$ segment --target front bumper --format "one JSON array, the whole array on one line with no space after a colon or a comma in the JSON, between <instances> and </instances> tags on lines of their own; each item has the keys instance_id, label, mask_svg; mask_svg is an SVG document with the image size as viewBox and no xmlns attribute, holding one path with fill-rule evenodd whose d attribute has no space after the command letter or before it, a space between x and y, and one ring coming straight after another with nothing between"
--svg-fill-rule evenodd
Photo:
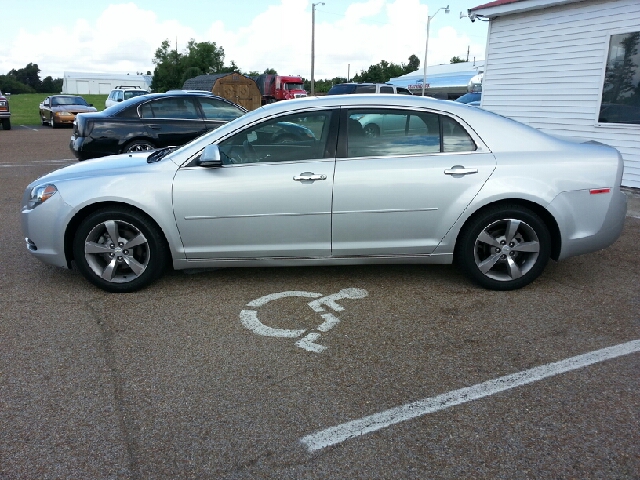
<instances>
[{"instance_id":1,"label":"front bumper","mask_svg":"<svg viewBox=\"0 0 640 480\"><path fill-rule=\"evenodd\" d=\"M22 230L29 252L44 263L61 267L69 267L65 254L64 245L64 235L67 224L67 220L71 215L71 207L65 203L59 191L42 204L30 210L24 207L30 191L27 190L23 199L21 217Z\"/></svg>"}]
</instances>

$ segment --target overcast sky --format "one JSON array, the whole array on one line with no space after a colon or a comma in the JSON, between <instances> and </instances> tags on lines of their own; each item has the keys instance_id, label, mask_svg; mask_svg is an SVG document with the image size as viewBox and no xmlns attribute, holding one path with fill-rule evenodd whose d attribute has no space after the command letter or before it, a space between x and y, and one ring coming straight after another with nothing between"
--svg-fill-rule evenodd
<instances>
[{"instance_id":1,"label":"overcast sky","mask_svg":"<svg viewBox=\"0 0 640 480\"><path fill-rule=\"evenodd\" d=\"M62 77L64 72L130 73L154 71L152 60L156 50L166 38L182 53L188 40L214 42L225 51L225 65L232 60L244 71L274 68L280 73L310 77L311 25L312 2L304 0L140 0L119 3L103 1L36 0L2 1L0 5L0 74L24 67L29 63L38 63L42 80L47 76ZM324 5L317 4L315 30L315 79L351 76L382 60L405 64L412 53L424 60L427 18L450 3L450 14L441 9L431 22L427 65L447 63L455 55L465 58L470 48L469 59L484 59L487 23L461 18L459 13L486 2L478 1L450 0L446 3L438 0L325 0Z\"/></svg>"}]
</instances>

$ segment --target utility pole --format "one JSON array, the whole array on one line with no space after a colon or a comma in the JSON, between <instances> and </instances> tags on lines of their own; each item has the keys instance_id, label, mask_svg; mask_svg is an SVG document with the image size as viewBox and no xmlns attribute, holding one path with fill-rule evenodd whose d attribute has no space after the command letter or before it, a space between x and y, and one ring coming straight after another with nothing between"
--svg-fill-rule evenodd
<instances>
[{"instance_id":1,"label":"utility pole","mask_svg":"<svg viewBox=\"0 0 640 480\"><path fill-rule=\"evenodd\" d=\"M431 21L436 15L439 11L444 9L446 14L448 14L450 10L449 9L449 5L445 6L447 7L442 7L437 10L433 15L428 16L427 23L426 45L425 48L424 64L423 69L424 69L422 87L422 96L425 96L426 81L427 75L427 58L429 39L430 29L430 25Z\"/></svg>"},{"instance_id":2,"label":"utility pole","mask_svg":"<svg viewBox=\"0 0 640 480\"><path fill-rule=\"evenodd\" d=\"M315 9L316 5L325 5L324 2L318 2L316 3L312 3L312 26L311 49L311 77L310 81L311 89L311 96L315 95L314 75L315 57Z\"/></svg>"},{"instance_id":3,"label":"utility pole","mask_svg":"<svg viewBox=\"0 0 640 480\"><path fill-rule=\"evenodd\" d=\"M469 60L470 46L468 46L466 59L467 63Z\"/></svg>"}]
</instances>

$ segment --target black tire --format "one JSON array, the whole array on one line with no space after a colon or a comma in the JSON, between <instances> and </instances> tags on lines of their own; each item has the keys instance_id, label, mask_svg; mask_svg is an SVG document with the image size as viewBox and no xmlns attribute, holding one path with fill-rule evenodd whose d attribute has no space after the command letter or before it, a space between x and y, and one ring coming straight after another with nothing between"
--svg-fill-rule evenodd
<instances>
[{"instance_id":1,"label":"black tire","mask_svg":"<svg viewBox=\"0 0 640 480\"><path fill-rule=\"evenodd\" d=\"M516 205L505 205L491 208L469 219L461 232L456 248L455 261L466 275L473 281L484 288L495 290L514 290L525 286L532 282L541 274L549 260L551 248L551 238L548 228L539 216L528 208Z\"/></svg>"},{"instance_id":2,"label":"black tire","mask_svg":"<svg viewBox=\"0 0 640 480\"><path fill-rule=\"evenodd\" d=\"M374 137L379 137L380 135L380 129L378 125L371 123L373 124L368 124L364 126L363 131L365 136L373 138Z\"/></svg>"},{"instance_id":3,"label":"black tire","mask_svg":"<svg viewBox=\"0 0 640 480\"><path fill-rule=\"evenodd\" d=\"M134 292L149 285L162 275L166 265L168 253L163 236L149 219L135 210L128 208L107 208L94 212L82 221L75 234L73 242L73 252L77 268L86 279L103 290L116 293ZM119 237L114 241L111 237Z\"/></svg>"},{"instance_id":4,"label":"black tire","mask_svg":"<svg viewBox=\"0 0 640 480\"><path fill-rule=\"evenodd\" d=\"M49 123L50 125L53 129L57 128L57 124L55 122L53 114L50 116Z\"/></svg>"},{"instance_id":5,"label":"black tire","mask_svg":"<svg viewBox=\"0 0 640 480\"><path fill-rule=\"evenodd\" d=\"M47 125L48 123L44 116L41 115L41 122L43 126Z\"/></svg>"},{"instance_id":6,"label":"black tire","mask_svg":"<svg viewBox=\"0 0 640 480\"><path fill-rule=\"evenodd\" d=\"M11 123L9 118L2 120L2 128L5 130L11 130Z\"/></svg>"},{"instance_id":7,"label":"black tire","mask_svg":"<svg viewBox=\"0 0 640 480\"><path fill-rule=\"evenodd\" d=\"M134 140L126 144L123 148L122 153L129 153L155 150L156 148L154 144L149 141L140 139L138 140Z\"/></svg>"}]
</instances>

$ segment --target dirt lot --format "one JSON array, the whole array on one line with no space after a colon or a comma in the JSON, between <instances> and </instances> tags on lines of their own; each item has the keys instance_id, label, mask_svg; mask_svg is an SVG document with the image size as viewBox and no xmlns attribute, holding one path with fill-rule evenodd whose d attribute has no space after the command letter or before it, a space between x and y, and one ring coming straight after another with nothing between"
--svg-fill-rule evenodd
<instances>
[{"instance_id":1,"label":"dirt lot","mask_svg":"<svg viewBox=\"0 0 640 480\"><path fill-rule=\"evenodd\" d=\"M629 215L620 241L603 251L551 265L536 283L516 292L493 292L475 288L452 266L398 266L213 270L197 274L171 273L146 290L129 295L110 295L94 288L75 272L43 265L26 251L20 228L20 200L25 187L32 179L72 161L68 145L71 130L17 128L0 132L1 231L0 304L0 479L67 478L366 479L483 478L640 478L640 288L640 219ZM254 315L263 325L279 330L305 330L298 338L263 336L246 321ZM321 311L339 319L330 331L321 330Z\"/></svg>"}]
</instances>

